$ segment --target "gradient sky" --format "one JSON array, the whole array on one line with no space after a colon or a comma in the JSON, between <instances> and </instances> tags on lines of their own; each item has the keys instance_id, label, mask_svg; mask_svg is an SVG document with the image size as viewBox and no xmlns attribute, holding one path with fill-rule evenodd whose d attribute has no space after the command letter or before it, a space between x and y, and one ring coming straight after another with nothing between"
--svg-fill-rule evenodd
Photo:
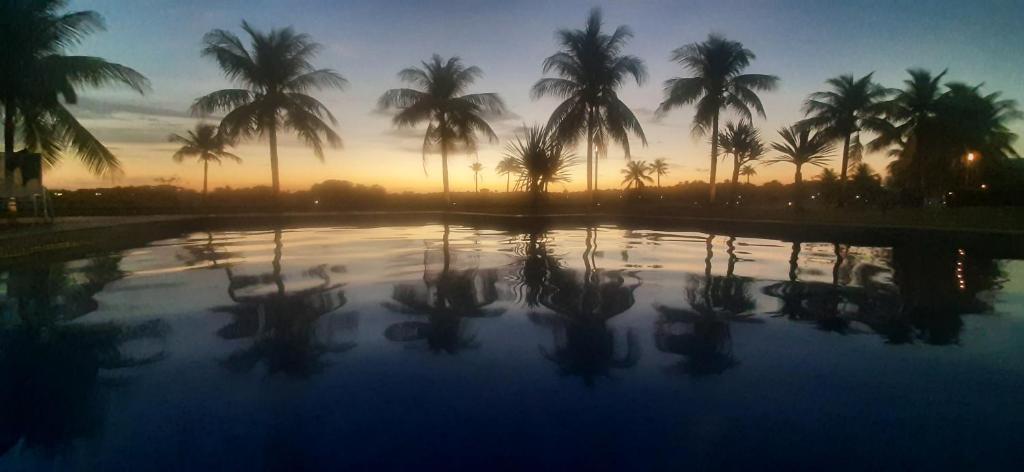
<instances>
[{"instance_id":1,"label":"gradient sky","mask_svg":"<svg viewBox=\"0 0 1024 472\"><path fill-rule=\"evenodd\" d=\"M528 88L541 76L541 61L557 49L553 32L561 27L581 28L590 7L602 6L607 28L628 24L636 35L625 50L646 60L651 79L642 86L628 85L619 94L640 118L650 146L633 145L635 159L667 158L673 167L662 184L707 178L709 146L689 133L693 108L683 108L656 122L652 112L661 100L661 82L683 72L667 59L671 50L716 32L742 42L759 56L747 71L781 76L781 89L761 95L769 117L754 121L766 138L775 139L775 130L802 117L800 106L807 94L823 88L823 80L841 73L871 73L886 86L900 86L908 66L949 71L948 79L985 84L986 91L1002 91L1007 98L1024 99L1024 69L1020 61L1024 46L1024 1L909 0L824 2L818 1L546 1L134 0L84 0L72 2L72 9L95 9L107 19L108 31L93 36L75 51L130 65L151 78L154 90L143 98L118 90L89 90L73 112L123 160L125 174L113 182L89 175L74 159L67 159L47 176L47 186L69 188L153 184L155 179L177 177L179 186L201 187L201 165L172 163L173 145L166 143L167 134L189 130L197 120L186 113L194 98L229 85L213 61L199 57L201 36L214 27L238 32L242 18L260 29L291 26L326 46L314 65L336 69L352 83L345 92L324 92L317 95L337 116L345 148L329 151L323 163L291 138L282 141L282 187L299 190L326 179L345 179L364 184L380 184L392 191L437 191L440 186L440 157L431 157L424 176L419 150L423 129L395 130L387 117L375 112L376 100L385 89L401 86L395 72L435 54L456 55L485 71L473 92L497 92L506 100L512 114L492 124L502 141L499 145L482 145L478 155L485 168L483 187L504 189L504 180L492 172L516 126L545 122L556 100L531 101ZM235 150L246 162L211 168L210 187L270 184L267 144L258 141L245 143ZM450 158L453 190L472 190L471 155ZM615 147L601 164L601 187L619 187L623 154ZM760 167L754 181L791 180L791 166ZM869 156L868 162L880 172L887 162L883 156ZM566 186L572 191L585 185L581 177ZM1014 131L1024 133L1021 123L1013 124Z\"/></svg>"}]
</instances>

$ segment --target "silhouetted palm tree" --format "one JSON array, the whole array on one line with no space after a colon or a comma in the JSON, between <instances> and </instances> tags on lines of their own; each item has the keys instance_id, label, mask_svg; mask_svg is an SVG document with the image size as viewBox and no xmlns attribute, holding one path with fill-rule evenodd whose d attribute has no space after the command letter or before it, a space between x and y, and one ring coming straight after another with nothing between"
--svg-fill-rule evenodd
<instances>
[{"instance_id":1,"label":"silhouetted palm tree","mask_svg":"<svg viewBox=\"0 0 1024 472\"><path fill-rule=\"evenodd\" d=\"M650 169L645 161L630 161L625 168L620 171L624 177L622 182L627 190L633 188L639 191L643 189L645 183L653 183L654 179L649 175Z\"/></svg>"},{"instance_id":2,"label":"silhouetted palm tree","mask_svg":"<svg viewBox=\"0 0 1024 472\"><path fill-rule=\"evenodd\" d=\"M661 187L660 182L660 177L668 174L669 170L669 166L665 158L657 158L651 163L650 168L651 172L656 176L657 184L659 188Z\"/></svg>"},{"instance_id":3,"label":"silhouetted palm tree","mask_svg":"<svg viewBox=\"0 0 1024 472\"><path fill-rule=\"evenodd\" d=\"M226 159L241 163L241 158L225 150L226 146L230 145L229 140L222 134L217 126L202 123L196 125L195 129L188 132L186 136L175 134L170 135L169 142L181 144L181 146L172 156L174 161L180 163L187 157L194 157L203 163L204 174L203 185L203 196L206 197L208 186L208 166L210 162L221 163L222 159Z\"/></svg>"},{"instance_id":4,"label":"silhouetted palm tree","mask_svg":"<svg viewBox=\"0 0 1024 472\"><path fill-rule=\"evenodd\" d=\"M587 189L593 200L597 182L597 164L594 158L595 145L599 156L605 154L609 140L621 144L626 158L630 159L629 133L635 134L646 147L647 142L640 123L629 108L619 98L616 91L631 77L641 86L647 75L643 61L635 56L620 54L632 33L627 26L619 26L610 35L601 31L602 22L600 9L595 8L590 11L585 28L581 30L560 30L555 34L562 50L544 59L543 73L553 72L560 77L540 79L533 87L531 92L533 97L553 96L563 100L552 113L547 126L559 142L567 145L574 144L583 136L587 143Z\"/></svg>"},{"instance_id":5,"label":"silhouetted palm tree","mask_svg":"<svg viewBox=\"0 0 1024 472\"><path fill-rule=\"evenodd\" d=\"M435 54L420 67L412 67L401 70L397 76L402 80L420 89L404 88L387 90L379 99L378 106L382 109L398 109L392 123L399 127L412 127L424 122L428 123L424 138L423 149L424 172L426 169L426 154L433 145L439 146L442 160L443 188L446 202L451 203L448 170L448 153L460 144L467 150L475 150L478 132L492 142L497 142L497 137L486 120L487 115L499 115L505 112L505 105L496 93L463 94L483 73L477 66L465 66L457 56L446 60Z\"/></svg>"},{"instance_id":6,"label":"silhouetted palm tree","mask_svg":"<svg viewBox=\"0 0 1024 472\"><path fill-rule=\"evenodd\" d=\"M740 175L746 177L746 183L750 185L750 177L757 175L757 171L755 167L751 165L744 165L740 171Z\"/></svg>"},{"instance_id":7,"label":"silhouetted palm tree","mask_svg":"<svg viewBox=\"0 0 1024 472\"><path fill-rule=\"evenodd\" d=\"M733 203L737 203L737 193L740 170L747 163L756 161L762 157L765 151L765 147L760 138L760 133L748 122L740 122L739 124L727 123L726 128L719 136L720 146L724 153L733 155L733 165L730 198Z\"/></svg>"},{"instance_id":8,"label":"silhouetted palm tree","mask_svg":"<svg viewBox=\"0 0 1024 472\"><path fill-rule=\"evenodd\" d=\"M742 74L744 70L756 56L739 42L712 34L706 41L683 46L673 51L671 60L677 62L695 76L687 78L672 78L665 82L664 92L665 98L658 108L659 114L664 114L673 108L695 103L696 109L692 129L695 135L703 135L710 129L712 133L709 202L713 203L715 199L719 137L719 116L721 111L730 109L738 113L748 122L752 121L753 112L765 117L764 108L756 92L774 90L779 80L777 76L758 74Z\"/></svg>"},{"instance_id":9,"label":"silhouetted palm tree","mask_svg":"<svg viewBox=\"0 0 1024 472\"><path fill-rule=\"evenodd\" d=\"M473 162L469 167L474 173L474 184L475 192L479 193L479 184L480 178L479 173L483 170L483 166L478 162Z\"/></svg>"},{"instance_id":10,"label":"silhouetted palm tree","mask_svg":"<svg viewBox=\"0 0 1024 472\"><path fill-rule=\"evenodd\" d=\"M279 192L278 131L292 131L313 149L315 156L322 161L324 142L333 147L341 146L342 140L331 127L338 125L335 117L321 102L309 95L310 91L331 88L342 90L348 82L332 69L316 69L310 62L322 47L305 34L297 33L291 28L274 29L267 33L258 31L243 21L241 27L248 35L251 43L248 51L236 34L218 28L204 35L202 55L216 61L228 79L237 83L241 88L220 90L197 99L192 106L193 114L204 115L215 112L226 112L220 123L220 131L231 138L265 136L269 139L273 191L276 196Z\"/></svg>"},{"instance_id":11,"label":"silhouetted palm tree","mask_svg":"<svg viewBox=\"0 0 1024 472\"><path fill-rule=\"evenodd\" d=\"M519 169L520 175L515 188L534 194L534 204L538 203L542 194L548 191L549 184L571 181L570 168L575 165L577 160L576 156L568 152L558 140L554 139L549 131L536 125L516 135L507 145L505 153L506 159L512 159L514 168Z\"/></svg>"},{"instance_id":12,"label":"silhouetted palm tree","mask_svg":"<svg viewBox=\"0 0 1024 472\"><path fill-rule=\"evenodd\" d=\"M511 176L514 174L518 174L522 171L517 166L516 158L509 156L505 156L498 164L495 169L498 175L505 175L507 180L506 185L506 193L510 192L511 188Z\"/></svg>"},{"instance_id":13,"label":"silhouetted palm tree","mask_svg":"<svg viewBox=\"0 0 1024 472\"><path fill-rule=\"evenodd\" d=\"M861 156L861 147L859 135L863 131L884 132L886 125L882 117L887 106L884 101L891 91L871 81L873 73L856 79L851 75L842 75L825 81L832 90L812 93L805 102L804 111L809 116L796 125L800 127L809 127L822 133L830 139L843 141L842 161L840 170L838 204L845 204L845 188L851 160L855 162L859 161Z\"/></svg>"},{"instance_id":14,"label":"silhouetted palm tree","mask_svg":"<svg viewBox=\"0 0 1024 472\"><path fill-rule=\"evenodd\" d=\"M810 129L805 127L792 126L787 128L783 128L778 131L782 141L772 143L771 147L781 155L765 160L765 164L770 165L777 163L789 163L795 166L794 186L795 194L794 200L799 207L803 202L802 185L803 187L802 166L807 165L822 167L830 160L830 155L834 150L831 140L826 134L819 132L814 132Z\"/></svg>"},{"instance_id":15,"label":"silhouetted palm tree","mask_svg":"<svg viewBox=\"0 0 1024 472\"><path fill-rule=\"evenodd\" d=\"M124 85L142 94L149 88L148 80L133 69L97 57L65 55L67 50L78 45L90 34L105 29L102 17L93 11L61 12L69 3L65 0L11 0L0 3L0 43L4 51L0 54L0 104L3 108L4 155L0 155L0 183L6 179L4 159L14 156L18 138L26 151L41 154L46 165L53 165L66 154L76 155L91 172L101 175L112 175L120 172L120 161L72 115L67 105L77 104L79 90L84 87L97 87L111 85Z\"/></svg>"}]
</instances>

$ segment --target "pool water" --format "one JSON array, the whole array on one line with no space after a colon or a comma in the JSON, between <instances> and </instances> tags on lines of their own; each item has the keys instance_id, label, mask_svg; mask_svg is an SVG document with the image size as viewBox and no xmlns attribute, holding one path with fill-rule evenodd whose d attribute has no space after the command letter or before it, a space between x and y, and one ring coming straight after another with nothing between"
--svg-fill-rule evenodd
<instances>
[{"instance_id":1,"label":"pool water","mask_svg":"<svg viewBox=\"0 0 1024 472\"><path fill-rule=\"evenodd\" d=\"M516 231L432 226L297 228L199 233L84 259L0 267L0 470L291 470L360 468L493 469L818 469L1013 469L1024 460L1024 264L953 244L927 243L866 247L609 227Z\"/></svg>"}]
</instances>

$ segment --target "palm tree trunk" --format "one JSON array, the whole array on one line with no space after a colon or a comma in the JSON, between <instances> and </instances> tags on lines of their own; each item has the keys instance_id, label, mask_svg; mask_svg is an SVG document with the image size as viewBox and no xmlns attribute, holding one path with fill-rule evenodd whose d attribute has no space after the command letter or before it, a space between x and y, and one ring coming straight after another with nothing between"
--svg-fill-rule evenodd
<instances>
[{"instance_id":1,"label":"palm tree trunk","mask_svg":"<svg viewBox=\"0 0 1024 472\"><path fill-rule=\"evenodd\" d=\"M206 195L207 197L208 183L208 161L204 160L204 171L203 188L203 192L202 194L205 201Z\"/></svg>"},{"instance_id":2,"label":"palm tree trunk","mask_svg":"<svg viewBox=\"0 0 1024 472\"><path fill-rule=\"evenodd\" d=\"M475 192L478 193L479 193L479 189L478 185L479 177L477 172L474 172L474 178Z\"/></svg>"},{"instance_id":3,"label":"palm tree trunk","mask_svg":"<svg viewBox=\"0 0 1024 472\"><path fill-rule=\"evenodd\" d=\"M447 145L447 140L442 134L441 143L442 173L443 177L443 190L445 202L450 207L451 200L449 182L448 166Z\"/></svg>"},{"instance_id":4,"label":"palm tree trunk","mask_svg":"<svg viewBox=\"0 0 1024 472\"><path fill-rule=\"evenodd\" d=\"M4 127L4 153L0 158L0 184L4 184L9 181L6 168L6 159L13 157L15 140L14 106L10 99L6 100Z\"/></svg>"},{"instance_id":5,"label":"palm tree trunk","mask_svg":"<svg viewBox=\"0 0 1024 472\"><path fill-rule=\"evenodd\" d=\"M509 193L510 191L510 173L507 173L506 176L507 176L506 193Z\"/></svg>"},{"instance_id":6,"label":"palm tree trunk","mask_svg":"<svg viewBox=\"0 0 1024 472\"><path fill-rule=\"evenodd\" d=\"M273 194L276 200L280 192L279 175L279 165L277 144L276 123L271 123L268 132L270 151L272 174L272 188Z\"/></svg>"},{"instance_id":7,"label":"palm tree trunk","mask_svg":"<svg viewBox=\"0 0 1024 472\"><path fill-rule=\"evenodd\" d=\"M592 203L595 201L595 197L593 189L593 152L594 138L592 114L588 107L587 126L587 190Z\"/></svg>"},{"instance_id":8,"label":"palm tree trunk","mask_svg":"<svg viewBox=\"0 0 1024 472\"><path fill-rule=\"evenodd\" d=\"M731 182L731 194L730 198L732 203L736 202L738 191L738 182L740 166L739 156L734 154L734 165Z\"/></svg>"},{"instance_id":9,"label":"palm tree trunk","mask_svg":"<svg viewBox=\"0 0 1024 472\"><path fill-rule=\"evenodd\" d=\"M719 134L718 123L719 119L718 112L716 111L713 118L712 145L712 149L710 173L710 178L709 203L714 204L716 197L716 185L715 185L717 169L718 147L718 138Z\"/></svg>"},{"instance_id":10,"label":"palm tree trunk","mask_svg":"<svg viewBox=\"0 0 1024 472\"><path fill-rule=\"evenodd\" d=\"M656 176L657 180L657 186L660 190L661 187L660 182L660 178L661 174L659 172Z\"/></svg>"},{"instance_id":11,"label":"palm tree trunk","mask_svg":"<svg viewBox=\"0 0 1024 472\"><path fill-rule=\"evenodd\" d=\"M795 197L794 195L795 204L799 209L803 203L802 182L802 173L801 169L802 165L796 164L796 170L794 180L794 189Z\"/></svg>"},{"instance_id":12,"label":"palm tree trunk","mask_svg":"<svg viewBox=\"0 0 1024 472\"><path fill-rule=\"evenodd\" d=\"M851 139L849 134L847 134L844 139L843 153L842 158L838 197L838 206L842 207L845 203L846 192L847 172L849 155L850 139Z\"/></svg>"}]
</instances>

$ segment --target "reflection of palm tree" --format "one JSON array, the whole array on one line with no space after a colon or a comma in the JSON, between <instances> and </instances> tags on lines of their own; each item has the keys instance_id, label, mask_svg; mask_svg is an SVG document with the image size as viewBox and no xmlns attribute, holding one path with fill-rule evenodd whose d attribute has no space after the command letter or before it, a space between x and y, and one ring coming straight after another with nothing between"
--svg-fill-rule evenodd
<instances>
[{"instance_id":1,"label":"reflection of palm tree","mask_svg":"<svg viewBox=\"0 0 1024 472\"><path fill-rule=\"evenodd\" d=\"M655 326L655 344L660 351L684 356L683 361L674 369L695 376L721 373L738 364L732 353L730 322L761 322L748 313L756 306L748 288L750 279L732 275L737 259L734 254L734 237L728 241L729 269L726 276L712 276L713 243L714 235L709 235L706 241L707 256L705 260L705 272L703 277L691 275L684 290L689 308L676 308L660 305L654 307L660 314Z\"/></svg>"},{"instance_id":2,"label":"reflection of palm tree","mask_svg":"<svg viewBox=\"0 0 1024 472\"><path fill-rule=\"evenodd\" d=\"M212 232L206 232L206 238L203 243L199 243L198 240L190 240L182 247L187 254L178 255L177 257L190 267L199 264L209 263L209 268L220 268L220 260L230 258L234 256L232 253L228 252L223 249L223 243L216 243Z\"/></svg>"},{"instance_id":3,"label":"reflection of palm tree","mask_svg":"<svg viewBox=\"0 0 1024 472\"><path fill-rule=\"evenodd\" d=\"M428 252L424 253L424 265L423 288L416 284L398 284L393 288L392 302L384 302L384 306L399 313L426 317L426 321L408 321L392 324L385 331L385 337L390 340L403 342L425 340L432 351L454 354L463 349L475 347L476 343L465 322L465 318L481 318L501 315L502 310L486 308L498 300L497 283L497 271L471 269L459 271L451 269L451 256L449 244L449 227L445 225L442 247L443 265L440 274L432 278L428 273L426 263Z\"/></svg>"},{"instance_id":4,"label":"reflection of palm tree","mask_svg":"<svg viewBox=\"0 0 1024 472\"><path fill-rule=\"evenodd\" d=\"M555 313L530 313L531 321L551 329L554 337L554 348L551 352L541 347L542 355L557 365L563 374L580 376L589 387L600 376L608 376L611 370L633 367L640 357L639 344L632 330L627 330L625 335L626 349L622 355L616 354L615 331L606 324L610 319L628 310L635 302L634 291L641 284L635 274L618 271L603 271L595 267L594 254L596 250L596 230L588 228L584 256L585 270L580 284L575 271L563 269L556 261L551 261L542 245L532 244L528 247L519 282L526 288L527 295L540 286L538 297L527 296L528 306L532 300ZM530 262L535 258L543 262ZM531 236L531 242L538 238ZM627 277L634 280L627 283Z\"/></svg>"},{"instance_id":5,"label":"reflection of palm tree","mask_svg":"<svg viewBox=\"0 0 1024 472\"><path fill-rule=\"evenodd\" d=\"M168 328L160 319L131 325L120 323L84 323L79 319L98 308L94 296L109 283L122 277L117 256L93 258L80 270L60 265L12 271L6 274L6 294L0 301L0 437L0 456L19 442L25 447L57 452L76 438L96 432L102 420L96 392L97 378L101 371L139 366L157 361L163 357L163 351L138 357L122 350L122 345L130 340L163 338Z\"/></svg>"},{"instance_id":6,"label":"reflection of palm tree","mask_svg":"<svg viewBox=\"0 0 1024 472\"><path fill-rule=\"evenodd\" d=\"M332 339L336 329L352 330L358 322L354 314L347 314L338 320L328 316L325 332L317 329L322 317L344 306L347 300L340 284L332 283L330 274L333 270L324 265L313 267L303 273L304 278L319 279L320 283L312 287L293 291L287 291L281 264L283 248L281 230L275 230L275 247L271 273L249 276L235 274L230 267L224 268L229 280L228 295L236 305L217 308L213 311L232 314L233 322L217 330L220 337L230 340L248 338L253 340L251 345L230 355L224 365L234 371L248 371L263 360L269 373L282 372L289 375L306 377L323 369L323 355L344 352L355 347L355 342L337 342ZM255 287L271 285L275 288L270 293L248 295Z\"/></svg>"}]
</instances>

